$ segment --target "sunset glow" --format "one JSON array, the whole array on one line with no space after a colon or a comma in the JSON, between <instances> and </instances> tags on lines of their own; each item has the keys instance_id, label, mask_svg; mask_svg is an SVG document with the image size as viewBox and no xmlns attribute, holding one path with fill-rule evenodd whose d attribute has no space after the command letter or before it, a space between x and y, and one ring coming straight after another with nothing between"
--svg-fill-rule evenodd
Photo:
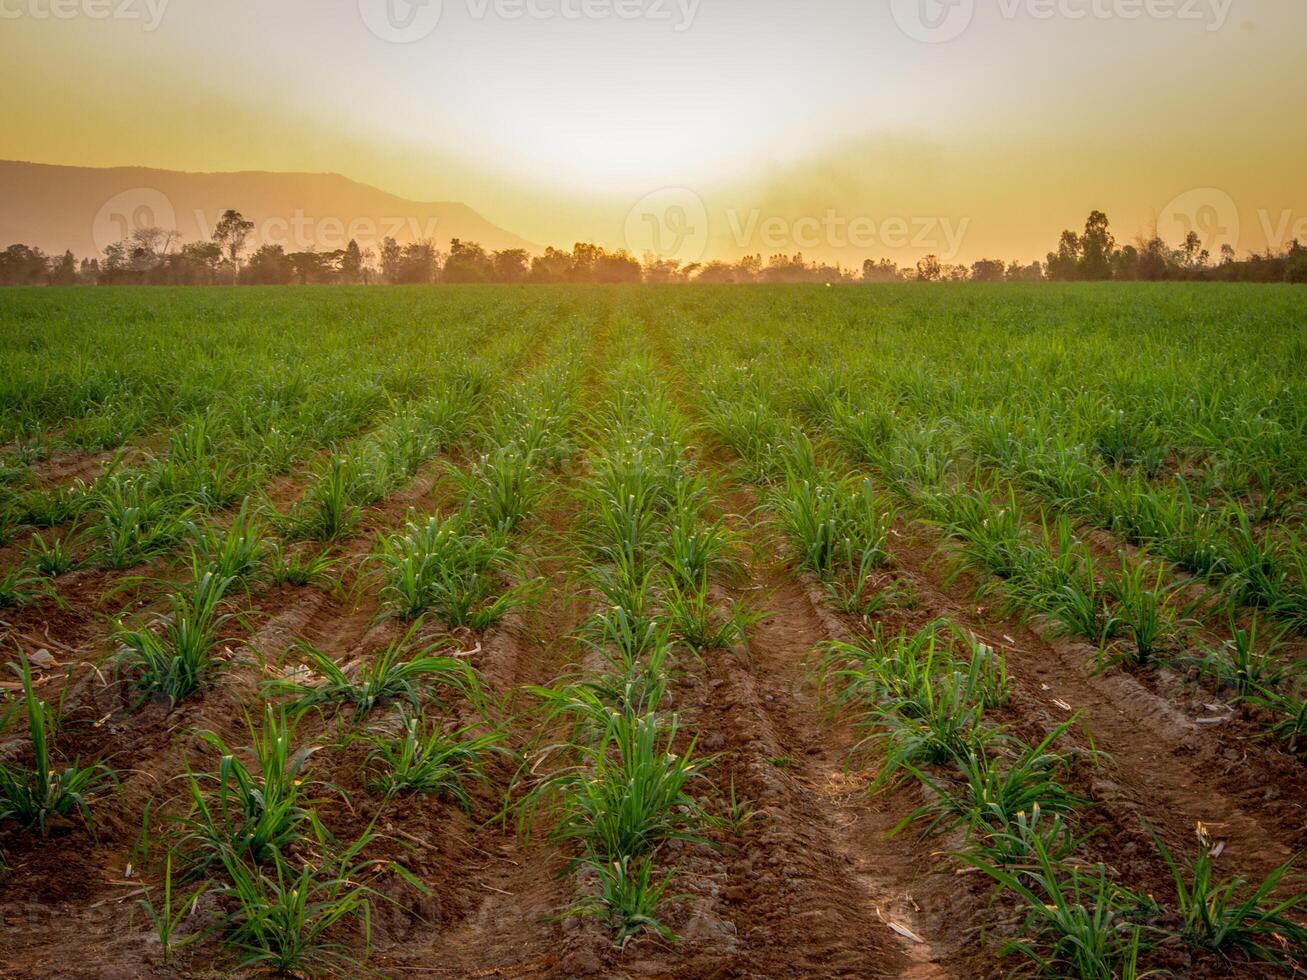
<instances>
[{"instance_id":1,"label":"sunset glow","mask_svg":"<svg viewBox=\"0 0 1307 980\"><path fill-rule=\"evenodd\" d=\"M1039 258L1092 207L1104 209L1122 240L1148 229L1179 195L1211 188L1235 202L1239 252L1262 249L1280 230L1289 236L1307 214L1307 130L1285 113L1298 94L1307 6L1275 0L1003 0L978 4L958 36L937 42L912 36L911 11L953 16L950 3L745 0L447 0L436 9L391 0L391 14L440 15L428 34L400 44L369 28L369 0L198 3L173 0L4 0L0 44L0 113L6 122L3 158L87 166L135 165L194 171L249 170L336 172L413 200L457 200L532 243L624 245L624 224L634 203L664 187L688 188L703 201L711 222L705 254L730 257L771 247L851 262L872 254L912 258L924 249L875 237L852 245L828 234L741 238L735 229L754 219L810 223L832 212L843 221L946 220L967 229L954 257Z\"/></svg>"}]
</instances>

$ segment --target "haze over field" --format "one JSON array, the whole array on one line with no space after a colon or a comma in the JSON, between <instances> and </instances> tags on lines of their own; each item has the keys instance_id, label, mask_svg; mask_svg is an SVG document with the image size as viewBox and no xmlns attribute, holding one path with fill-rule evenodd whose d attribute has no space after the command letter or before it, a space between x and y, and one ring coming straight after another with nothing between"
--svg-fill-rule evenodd
<instances>
[{"instance_id":1,"label":"haze over field","mask_svg":"<svg viewBox=\"0 0 1307 980\"><path fill-rule=\"evenodd\" d=\"M7 0L0 42L0 106L8 158L80 166L146 166L207 173L245 170L341 174L410 201L458 201L525 242L565 244L584 239L634 252L675 239L694 258L801 250L811 257L855 263L872 254L910 261L929 251L963 263L985 256L1040 258L1058 233L1093 208L1107 210L1121 239L1160 224L1169 242L1188 224L1200 228L1213 255L1229 241L1242 253L1285 244L1307 219L1307 131L1289 116L1299 85L1307 5L1276 0L895 0L888 2L749 0L427 0L183 3L164 0L83 0L54 9L43 0ZM202 207L259 209L251 200L214 200Z\"/></svg>"}]
</instances>

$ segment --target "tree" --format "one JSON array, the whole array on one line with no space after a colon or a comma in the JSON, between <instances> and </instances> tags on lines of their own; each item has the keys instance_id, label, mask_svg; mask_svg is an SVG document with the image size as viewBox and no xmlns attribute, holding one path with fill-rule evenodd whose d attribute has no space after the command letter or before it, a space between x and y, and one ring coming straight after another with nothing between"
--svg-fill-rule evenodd
<instances>
[{"instance_id":1,"label":"tree","mask_svg":"<svg viewBox=\"0 0 1307 980\"><path fill-rule=\"evenodd\" d=\"M1202 248L1202 240L1196 231L1190 230L1181 246L1181 253L1183 257L1183 265L1190 270L1206 268L1211 255L1207 250Z\"/></svg>"},{"instance_id":2,"label":"tree","mask_svg":"<svg viewBox=\"0 0 1307 980\"><path fill-rule=\"evenodd\" d=\"M918 261L916 265L917 277L919 281L931 282L938 281L943 273L941 264L937 256L930 254Z\"/></svg>"},{"instance_id":3,"label":"tree","mask_svg":"<svg viewBox=\"0 0 1307 980\"><path fill-rule=\"evenodd\" d=\"M1079 278L1091 281L1103 280L1111 278L1112 272L1111 261L1116 242L1109 229L1109 220L1103 212L1094 209L1087 218L1084 232L1079 241L1080 256L1078 266Z\"/></svg>"},{"instance_id":4,"label":"tree","mask_svg":"<svg viewBox=\"0 0 1307 980\"><path fill-rule=\"evenodd\" d=\"M1048 253L1046 275L1051 280L1069 281L1078 278L1081 242L1073 231L1064 230L1060 238L1057 253Z\"/></svg>"},{"instance_id":5,"label":"tree","mask_svg":"<svg viewBox=\"0 0 1307 980\"><path fill-rule=\"evenodd\" d=\"M71 250L67 250L59 259L51 259L48 280L51 285L75 285L78 280L78 273L76 260Z\"/></svg>"},{"instance_id":6,"label":"tree","mask_svg":"<svg viewBox=\"0 0 1307 980\"><path fill-rule=\"evenodd\" d=\"M424 284L434 281L437 264L435 251L430 242L413 243L401 248L393 238L387 237L383 242L381 253L382 275L387 282L393 284Z\"/></svg>"},{"instance_id":7,"label":"tree","mask_svg":"<svg viewBox=\"0 0 1307 980\"><path fill-rule=\"evenodd\" d=\"M513 283L524 281L530 273L530 256L526 249L516 248L495 251L491 259L494 279L498 282Z\"/></svg>"},{"instance_id":8,"label":"tree","mask_svg":"<svg viewBox=\"0 0 1307 980\"><path fill-rule=\"evenodd\" d=\"M862 281L882 283L898 281L903 277L896 263L889 259L882 259L877 261L866 259L862 267Z\"/></svg>"},{"instance_id":9,"label":"tree","mask_svg":"<svg viewBox=\"0 0 1307 980\"><path fill-rule=\"evenodd\" d=\"M1169 250L1161 238L1154 235L1152 238L1142 241L1139 248L1138 273L1140 279L1150 281L1162 280L1167 278L1170 270Z\"/></svg>"},{"instance_id":10,"label":"tree","mask_svg":"<svg viewBox=\"0 0 1307 980\"><path fill-rule=\"evenodd\" d=\"M729 263L718 260L714 260L702 265L698 270L695 281L702 283L715 283L719 284L734 283L741 281L737 277L739 268Z\"/></svg>"},{"instance_id":11,"label":"tree","mask_svg":"<svg viewBox=\"0 0 1307 980\"><path fill-rule=\"evenodd\" d=\"M1118 280L1127 281L1139 279L1139 251L1134 245L1125 245L1114 253L1112 257L1112 277Z\"/></svg>"},{"instance_id":12,"label":"tree","mask_svg":"<svg viewBox=\"0 0 1307 980\"><path fill-rule=\"evenodd\" d=\"M215 279L218 268L223 258L222 247L215 241L198 241L184 244L181 249L181 255L186 273L191 281L202 284L212 283Z\"/></svg>"},{"instance_id":13,"label":"tree","mask_svg":"<svg viewBox=\"0 0 1307 980\"><path fill-rule=\"evenodd\" d=\"M249 284L282 285L288 284L293 280L296 271L295 267L281 245L263 245L254 252L241 274L241 280Z\"/></svg>"},{"instance_id":14,"label":"tree","mask_svg":"<svg viewBox=\"0 0 1307 980\"><path fill-rule=\"evenodd\" d=\"M641 265L624 250L609 252L600 249L594 264L592 273L594 281L602 283L641 283Z\"/></svg>"},{"instance_id":15,"label":"tree","mask_svg":"<svg viewBox=\"0 0 1307 980\"><path fill-rule=\"evenodd\" d=\"M1286 263L1286 269L1285 280L1292 283L1307 283L1307 248L1298 239L1294 239L1285 255Z\"/></svg>"},{"instance_id":16,"label":"tree","mask_svg":"<svg viewBox=\"0 0 1307 980\"><path fill-rule=\"evenodd\" d=\"M233 266L239 268L239 258L254 227L254 222L245 219L237 210L227 209L213 231L212 238L222 249Z\"/></svg>"},{"instance_id":17,"label":"tree","mask_svg":"<svg viewBox=\"0 0 1307 980\"><path fill-rule=\"evenodd\" d=\"M766 268L761 270L761 277L764 281L777 283L788 282L802 282L809 279L807 263L801 252L790 256L783 253L776 253L769 257Z\"/></svg>"},{"instance_id":18,"label":"tree","mask_svg":"<svg viewBox=\"0 0 1307 980\"><path fill-rule=\"evenodd\" d=\"M1014 261L1009 264L1005 273L1005 280L1012 282L1040 282L1043 278L1043 271L1040 263L1036 261L1027 265Z\"/></svg>"},{"instance_id":19,"label":"tree","mask_svg":"<svg viewBox=\"0 0 1307 980\"><path fill-rule=\"evenodd\" d=\"M357 283L361 280L363 273L363 259L359 244L352 238L348 243L339 261L339 271L341 280L346 283Z\"/></svg>"},{"instance_id":20,"label":"tree","mask_svg":"<svg viewBox=\"0 0 1307 980\"><path fill-rule=\"evenodd\" d=\"M572 266L572 257L570 253L548 246L543 255L533 257L531 263L531 280L538 282L563 282L568 279Z\"/></svg>"},{"instance_id":21,"label":"tree","mask_svg":"<svg viewBox=\"0 0 1307 980\"><path fill-rule=\"evenodd\" d=\"M320 253L309 251L289 253L286 257L294 273L295 279L302 285L325 283L330 282L334 279L338 260L342 252Z\"/></svg>"},{"instance_id":22,"label":"tree","mask_svg":"<svg viewBox=\"0 0 1307 980\"><path fill-rule=\"evenodd\" d=\"M399 281L400 269L402 258L402 252L394 237L385 237L380 252L381 272L385 281L393 284Z\"/></svg>"},{"instance_id":23,"label":"tree","mask_svg":"<svg viewBox=\"0 0 1307 980\"><path fill-rule=\"evenodd\" d=\"M450 243L450 253L445 261L441 278L448 283L474 283L491 281L494 277L494 267L492 261L480 244L453 238Z\"/></svg>"},{"instance_id":24,"label":"tree","mask_svg":"<svg viewBox=\"0 0 1307 980\"><path fill-rule=\"evenodd\" d=\"M998 282L1004 279L1006 268L1003 260L983 259L974 263L971 267L971 280L979 282Z\"/></svg>"},{"instance_id":25,"label":"tree","mask_svg":"<svg viewBox=\"0 0 1307 980\"><path fill-rule=\"evenodd\" d=\"M126 242L120 241L109 245L104 248L104 260L102 268L102 281L115 281L128 267L128 252Z\"/></svg>"},{"instance_id":26,"label":"tree","mask_svg":"<svg viewBox=\"0 0 1307 980\"><path fill-rule=\"evenodd\" d=\"M572 281L583 282L594 281L594 267L602 254L602 248L592 243L577 242L573 246L569 276Z\"/></svg>"}]
</instances>

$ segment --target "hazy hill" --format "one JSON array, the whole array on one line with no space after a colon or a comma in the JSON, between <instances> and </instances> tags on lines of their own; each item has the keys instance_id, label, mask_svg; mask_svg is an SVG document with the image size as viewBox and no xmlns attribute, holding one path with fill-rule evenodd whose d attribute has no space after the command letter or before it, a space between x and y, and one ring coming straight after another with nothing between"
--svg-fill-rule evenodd
<instances>
[{"instance_id":1,"label":"hazy hill","mask_svg":"<svg viewBox=\"0 0 1307 980\"><path fill-rule=\"evenodd\" d=\"M208 237L224 209L235 208L257 225L251 244L283 244L288 251L341 249L353 236L363 248L375 248L386 235L402 243L430 239L443 250L451 238L473 239L489 250L519 247L537 250L532 244L489 222L461 202L412 202L336 174L259 172L193 173L136 167L112 168L83 168L0 160L0 248L18 242L56 254L70 248L79 258L98 255L105 245L125 237L130 228L153 225L179 231L184 242Z\"/></svg>"}]
</instances>

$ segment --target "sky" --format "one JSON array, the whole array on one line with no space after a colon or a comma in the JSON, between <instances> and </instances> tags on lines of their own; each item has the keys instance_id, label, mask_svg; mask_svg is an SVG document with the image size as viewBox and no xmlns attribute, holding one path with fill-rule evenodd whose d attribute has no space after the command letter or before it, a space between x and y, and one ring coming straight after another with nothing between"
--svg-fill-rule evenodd
<instances>
[{"instance_id":1,"label":"sky","mask_svg":"<svg viewBox=\"0 0 1307 980\"><path fill-rule=\"evenodd\" d=\"M195 171L246 170L337 172L413 200L457 200L529 241L565 245L581 239L689 260L784 252L858 265L867 256L908 263L930 251L949 261L1043 258L1064 227L1080 228L1091 208L1107 212L1120 242L1156 229L1173 242L1194 227L1214 254L1227 242L1244 254L1307 232L1307 127L1303 123L1307 5L1299 0L417 0L0 0L0 158L89 166L137 165Z\"/></svg>"}]
</instances>

